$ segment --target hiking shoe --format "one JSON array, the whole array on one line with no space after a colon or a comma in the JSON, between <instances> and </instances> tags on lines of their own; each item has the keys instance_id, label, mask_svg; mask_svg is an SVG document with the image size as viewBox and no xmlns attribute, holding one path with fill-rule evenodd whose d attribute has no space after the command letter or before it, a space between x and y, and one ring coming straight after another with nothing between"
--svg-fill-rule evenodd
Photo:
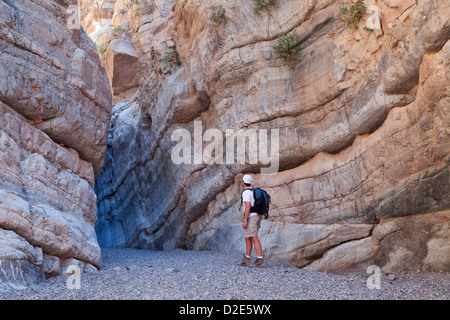
<instances>
[{"instance_id":1,"label":"hiking shoe","mask_svg":"<svg viewBox=\"0 0 450 320\"><path fill-rule=\"evenodd\" d=\"M264 261L263 259L257 258L255 262L252 266L253 267L263 267L265 266Z\"/></svg>"},{"instance_id":2,"label":"hiking shoe","mask_svg":"<svg viewBox=\"0 0 450 320\"><path fill-rule=\"evenodd\" d=\"M249 266L251 264L251 260L245 256L244 256L243 260L237 265L242 266Z\"/></svg>"}]
</instances>

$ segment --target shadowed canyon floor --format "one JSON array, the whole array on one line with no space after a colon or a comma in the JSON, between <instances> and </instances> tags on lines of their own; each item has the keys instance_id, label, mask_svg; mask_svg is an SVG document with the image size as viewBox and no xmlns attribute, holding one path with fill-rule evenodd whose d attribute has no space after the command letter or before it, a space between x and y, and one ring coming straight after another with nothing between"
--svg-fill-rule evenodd
<instances>
[{"instance_id":1,"label":"shadowed canyon floor","mask_svg":"<svg viewBox=\"0 0 450 320\"><path fill-rule=\"evenodd\" d=\"M448 300L450 296L450 272L397 272L393 274L381 273L380 289L368 289L367 280L371 275L363 271L318 272L300 269L284 263L275 261L266 261L266 268L239 267L235 264L240 261L240 257L216 252L175 250L171 251L153 251L129 249L102 248L103 268L97 272L81 274L81 289L67 289L67 276L51 278L30 289L12 292L0 293L0 299L48 300L73 299L112 299L116 300L137 299L151 300L156 299L216 299L220 300L267 299L285 300L300 299L417 299Z\"/></svg>"}]
</instances>

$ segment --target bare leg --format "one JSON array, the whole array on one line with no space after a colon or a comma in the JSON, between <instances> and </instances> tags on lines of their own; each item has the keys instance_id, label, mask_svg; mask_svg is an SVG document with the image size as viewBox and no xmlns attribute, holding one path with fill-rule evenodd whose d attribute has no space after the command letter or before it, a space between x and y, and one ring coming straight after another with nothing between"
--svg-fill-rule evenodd
<instances>
[{"instance_id":1,"label":"bare leg","mask_svg":"<svg viewBox=\"0 0 450 320\"><path fill-rule=\"evenodd\" d=\"M251 243L253 243L255 247L255 249L257 256L261 257L262 255L262 247L259 239L256 235L256 237L251 237Z\"/></svg>"},{"instance_id":2,"label":"bare leg","mask_svg":"<svg viewBox=\"0 0 450 320\"><path fill-rule=\"evenodd\" d=\"M246 239L245 237L246 245L246 254L247 256L251 256L252 248L252 242L251 238L247 237Z\"/></svg>"}]
</instances>

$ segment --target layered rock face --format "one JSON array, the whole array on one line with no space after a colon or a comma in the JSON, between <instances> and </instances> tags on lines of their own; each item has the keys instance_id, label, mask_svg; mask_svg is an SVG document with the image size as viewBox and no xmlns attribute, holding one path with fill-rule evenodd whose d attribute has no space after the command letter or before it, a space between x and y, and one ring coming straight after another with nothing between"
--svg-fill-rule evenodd
<instances>
[{"instance_id":1,"label":"layered rock face","mask_svg":"<svg viewBox=\"0 0 450 320\"><path fill-rule=\"evenodd\" d=\"M104 167L96 182L99 215L96 229L101 245L158 249L181 247L196 250L218 250L231 253L244 252L243 232L241 228L242 213L239 209L242 174L254 173L255 185L267 190L272 196L270 218L263 221L260 234L266 257L284 260L299 266L317 270L341 269L375 264L385 270L403 269L450 270L449 226L450 192L449 154L450 148L449 113L450 9L448 1L364 1L369 8L356 29L340 22L341 9L353 1L314 0L282 1L255 13L252 1L137 1L117 0L112 17L102 30L101 47L110 82L117 103L114 107ZM239 136L239 129L244 134L267 132L269 141L280 143L270 145L271 163L261 161L261 135L255 145L250 138L245 164L239 161L238 148L226 148L225 138ZM291 60L281 59L274 49L278 37L290 32L299 37L299 54ZM223 5L223 16L217 22L212 18L213 6ZM275 168L275 174L261 174L261 168ZM188 140L187 147L179 154L177 147ZM93 19L87 18L83 22L87 31ZM221 144L228 154L220 161ZM257 153L257 161L249 160Z\"/></svg>"},{"instance_id":2,"label":"layered rock face","mask_svg":"<svg viewBox=\"0 0 450 320\"><path fill-rule=\"evenodd\" d=\"M76 264L89 270L101 267L101 254L94 228L97 217L96 209L95 178L102 166L107 142L107 134L111 113L111 95L106 74L92 42L73 20L75 12L66 1L40 0L35 1L15 0L0 1L0 217L0 289L19 288L35 283L43 278L44 273L50 275L60 274L69 264Z\"/></svg>"}]
</instances>

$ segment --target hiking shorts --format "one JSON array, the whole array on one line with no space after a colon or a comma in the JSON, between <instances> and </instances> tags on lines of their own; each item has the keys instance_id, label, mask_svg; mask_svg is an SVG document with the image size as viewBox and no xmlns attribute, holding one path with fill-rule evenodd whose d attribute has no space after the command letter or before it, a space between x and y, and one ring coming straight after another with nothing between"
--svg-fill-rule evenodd
<instances>
[{"instance_id":1,"label":"hiking shorts","mask_svg":"<svg viewBox=\"0 0 450 320\"><path fill-rule=\"evenodd\" d=\"M249 217L247 223L247 227L244 231L245 238L258 236L258 232L260 227L262 218L261 215L258 214L251 217Z\"/></svg>"}]
</instances>

